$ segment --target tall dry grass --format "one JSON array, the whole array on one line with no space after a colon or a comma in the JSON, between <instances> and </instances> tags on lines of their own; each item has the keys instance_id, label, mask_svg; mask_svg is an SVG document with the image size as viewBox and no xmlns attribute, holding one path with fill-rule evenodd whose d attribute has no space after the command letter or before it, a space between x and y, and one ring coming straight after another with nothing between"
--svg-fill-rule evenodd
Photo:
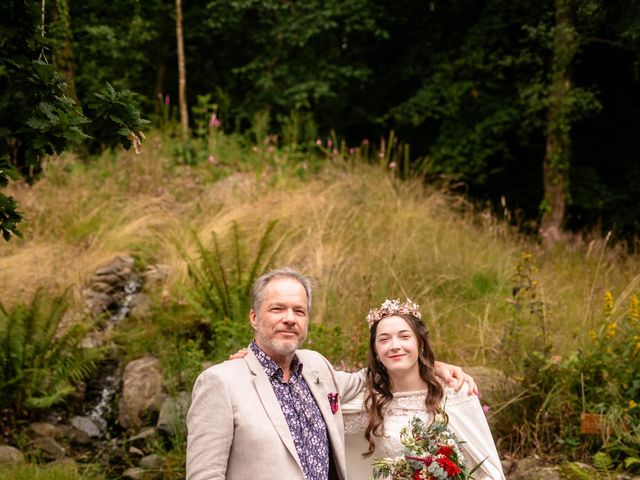
<instances>
[{"instance_id":1,"label":"tall dry grass","mask_svg":"<svg viewBox=\"0 0 640 480\"><path fill-rule=\"evenodd\" d=\"M71 286L80 310L82 288L98 266L119 254L134 254L141 264L158 263L168 264L171 272L166 289L176 301L187 278L182 250L195 253L194 234L207 245L213 232L223 239L235 221L245 233L248 245L254 245L270 221L278 219L277 231L284 243L279 263L296 266L317 280L312 321L330 326L340 325L344 333L346 360L358 360L367 334L364 318L368 309L391 297L409 297L421 304L437 354L444 359L465 364L497 363L505 337L513 320L513 307L510 303L514 267L521 251L532 251L540 268L536 275L547 310L543 325L528 325L527 335L545 334L558 351L577 345L597 320L592 313L604 289L613 290L621 302L638 286L637 258L628 256L602 239L543 251L533 239L523 238L487 214L476 213L463 200L431 188L418 179L400 181L391 170L365 163L327 164L319 173L304 180L287 169L287 151L275 151L272 158L255 158L221 180L211 181L243 160L242 148L228 139L216 146L217 165L206 163L192 167L172 165L161 136L152 134L141 156L130 153L109 154L86 164L70 155L50 160L43 178L33 186L14 184L12 189L25 215L24 238L0 246L0 297L6 304L29 296L41 285L62 289Z\"/></svg>"}]
</instances>

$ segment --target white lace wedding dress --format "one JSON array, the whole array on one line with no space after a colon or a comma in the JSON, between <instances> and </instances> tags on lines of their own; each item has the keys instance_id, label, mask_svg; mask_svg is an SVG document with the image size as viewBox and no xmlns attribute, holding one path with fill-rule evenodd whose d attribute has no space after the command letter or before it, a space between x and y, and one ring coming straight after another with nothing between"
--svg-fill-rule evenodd
<instances>
[{"instance_id":1,"label":"white lace wedding dress","mask_svg":"<svg viewBox=\"0 0 640 480\"><path fill-rule=\"evenodd\" d=\"M432 422L432 416L426 412L424 401L426 391L396 393L384 414L384 436L378 440L373 456L363 459L361 454L368 450L368 443L363 436L368 420L363 408L363 395L342 405L343 416L345 424L345 432L348 480L365 480L371 477L372 470L371 461L377 457L394 457L402 454L403 447L400 441L400 430L407 425L412 417L417 416L427 423ZM449 429L455 433L459 440L466 442L461 445L468 466L472 468L486 458L483 464L473 475L477 480L501 480L505 478L492 436L483 411L476 395L467 395L467 384L459 393L446 387L442 404L449 418Z\"/></svg>"}]
</instances>

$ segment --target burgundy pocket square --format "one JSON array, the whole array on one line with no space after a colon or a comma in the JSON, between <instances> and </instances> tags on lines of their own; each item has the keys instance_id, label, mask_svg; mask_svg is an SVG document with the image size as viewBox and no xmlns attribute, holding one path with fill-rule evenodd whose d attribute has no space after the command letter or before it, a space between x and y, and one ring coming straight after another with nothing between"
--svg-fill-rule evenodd
<instances>
[{"instance_id":1,"label":"burgundy pocket square","mask_svg":"<svg viewBox=\"0 0 640 480\"><path fill-rule=\"evenodd\" d=\"M328 394L328 398L332 413L335 415L339 408L338 393L336 392L331 392L329 393Z\"/></svg>"}]
</instances>

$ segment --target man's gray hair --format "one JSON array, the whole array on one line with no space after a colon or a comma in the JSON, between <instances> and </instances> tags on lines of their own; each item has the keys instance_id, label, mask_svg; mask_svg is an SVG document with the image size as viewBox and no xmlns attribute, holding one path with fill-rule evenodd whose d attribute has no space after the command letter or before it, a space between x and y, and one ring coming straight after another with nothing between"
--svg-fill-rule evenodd
<instances>
[{"instance_id":1,"label":"man's gray hair","mask_svg":"<svg viewBox=\"0 0 640 480\"><path fill-rule=\"evenodd\" d=\"M289 278L298 281L303 287L306 293L307 299L307 315L310 315L312 295L312 282L310 278L302 275L301 273L294 269L289 267L282 267L284 268L275 269L264 274L255 281L252 287L252 307L257 316L257 314L264 299L264 291L267 285L273 280L281 278Z\"/></svg>"}]
</instances>

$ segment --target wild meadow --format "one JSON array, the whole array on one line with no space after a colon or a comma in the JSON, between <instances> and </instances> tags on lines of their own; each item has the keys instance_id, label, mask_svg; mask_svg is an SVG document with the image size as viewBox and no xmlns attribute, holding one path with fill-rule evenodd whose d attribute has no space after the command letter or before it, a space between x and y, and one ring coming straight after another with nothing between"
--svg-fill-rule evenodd
<instances>
[{"instance_id":1,"label":"wild meadow","mask_svg":"<svg viewBox=\"0 0 640 480\"><path fill-rule=\"evenodd\" d=\"M33 184L13 183L9 188L24 214L23 237L3 244L0 250L0 347L3 437L14 444L26 446L25 422L45 417L48 407L73 403L74 386L92 371L93 361L105 352L82 358L81 339L94 321L86 314L83 291L96 269L117 255L132 255L139 271L161 264L169 275L143 288L149 302L133 312L111 334L112 343L130 360L148 353L161 359L169 393L188 389L204 363L220 361L250 341L248 289L254 279L269 267L294 265L316 282L307 347L321 351L336 365L350 369L364 364L368 332L364 319L368 309L388 298L410 298L421 305L437 358L466 367L487 367L501 371L515 383L517 392L488 406L488 416L496 415L498 443L502 455L552 454L566 464L567 478L582 478L571 462L593 463L603 479L617 470L637 471L640 464L640 345L638 256L612 235L575 236L552 247L543 247L538 238L523 235L504 219L431 182L429 169L410 170L399 147L387 148L365 142L351 148L334 138L307 145L284 143L267 134L253 139L214 132L186 145L158 130L149 134L140 154L108 152L88 161L67 153L47 159L41 179ZM77 465L1 467L0 478L113 478L90 458L82 458ZM183 478L184 436L175 436L173 443L157 446L170 459L165 478ZM602 428L594 434L580 434L580 413L602 414ZM65 298L52 326L44 322L52 305ZM45 338L25 334L35 325L49 325ZM51 353L64 340L73 355ZM45 373L56 370L69 373L54 382Z\"/></svg>"}]
</instances>

